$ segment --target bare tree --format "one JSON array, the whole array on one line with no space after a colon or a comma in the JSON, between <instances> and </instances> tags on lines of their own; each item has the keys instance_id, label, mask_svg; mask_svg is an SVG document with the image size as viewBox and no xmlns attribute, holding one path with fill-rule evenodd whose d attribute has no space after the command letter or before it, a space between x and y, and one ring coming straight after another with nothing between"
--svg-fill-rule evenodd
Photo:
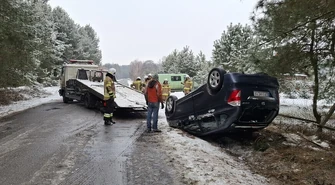
<instances>
[{"instance_id":1,"label":"bare tree","mask_svg":"<svg viewBox=\"0 0 335 185\"><path fill-rule=\"evenodd\" d=\"M149 60L148 60L144 62L142 68L142 75L145 75L150 73L152 74L157 73L159 69L158 70L158 66L153 62L155 61Z\"/></svg>"},{"instance_id":2,"label":"bare tree","mask_svg":"<svg viewBox=\"0 0 335 185\"><path fill-rule=\"evenodd\" d=\"M142 76L142 74L143 62L138 60L135 60L131 62L130 65L130 70L129 74L130 78L134 80L136 77L141 76Z\"/></svg>"}]
</instances>

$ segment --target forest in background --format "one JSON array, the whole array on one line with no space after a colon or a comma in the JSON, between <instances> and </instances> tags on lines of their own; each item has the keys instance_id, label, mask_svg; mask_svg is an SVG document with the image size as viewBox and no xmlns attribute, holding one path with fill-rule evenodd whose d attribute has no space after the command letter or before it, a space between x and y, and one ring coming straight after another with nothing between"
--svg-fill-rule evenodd
<instances>
[{"instance_id":1,"label":"forest in background","mask_svg":"<svg viewBox=\"0 0 335 185\"><path fill-rule=\"evenodd\" d=\"M100 64L102 56L99 46L99 39L94 29L89 25L79 25L71 18L65 10L60 7L51 8L47 0L2 0L0 4L0 77L0 88L13 87L24 85L31 85L36 83L41 83L45 85L57 85L59 75L62 64L70 59L86 59L93 60L96 64Z\"/></svg>"}]
</instances>

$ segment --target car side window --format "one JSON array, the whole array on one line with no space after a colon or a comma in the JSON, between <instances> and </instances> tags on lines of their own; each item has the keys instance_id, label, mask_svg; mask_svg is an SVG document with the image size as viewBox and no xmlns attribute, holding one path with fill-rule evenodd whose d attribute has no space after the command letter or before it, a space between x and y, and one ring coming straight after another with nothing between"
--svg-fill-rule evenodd
<instances>
[{"instance_id":1,"label":"car side window","mask_svg":"<svg viewBox=\"0 0 335 185\"><path fill-rule=\"evenodd\" d=\"M181 81L181 76L171 76L171 81Z\"/></svg>"},{"instance_id":2,"label":"car side window","mask_svg":"<svg viewBox=\"0 0 335 185\"><path fill-rule=\"evenodd\" d=\"M88 78L87 71L83 69L78 69L77 74L77 78L83 80L88 80Z\"/></svg>"}]
</instances>

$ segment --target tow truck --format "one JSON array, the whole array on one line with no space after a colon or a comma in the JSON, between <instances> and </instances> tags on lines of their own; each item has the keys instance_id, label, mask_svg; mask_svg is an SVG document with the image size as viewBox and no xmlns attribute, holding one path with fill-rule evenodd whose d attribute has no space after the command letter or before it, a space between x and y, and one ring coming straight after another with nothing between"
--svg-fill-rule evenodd
<instances>
[{"instance_id":1,"label":"tow truck","mask_svg":"<svg viewBox=\"0 0 335 185\"><path fill-rule=\"evenodd\" d=\"M70 60L62 66L60 80L60 88L59 93L63 98L63 103L69 103L74 101L83 102L85 106L90 109L96 108L102 110L104 106L104 81L107 71L97 65L94 64L94 61L90 60L75 60ZM123 109L133 111L146 111L147 107L144 95L140 92L119 83L115 82L116 91L115 106L116 110Z\"/></svg>"}]
</instances>

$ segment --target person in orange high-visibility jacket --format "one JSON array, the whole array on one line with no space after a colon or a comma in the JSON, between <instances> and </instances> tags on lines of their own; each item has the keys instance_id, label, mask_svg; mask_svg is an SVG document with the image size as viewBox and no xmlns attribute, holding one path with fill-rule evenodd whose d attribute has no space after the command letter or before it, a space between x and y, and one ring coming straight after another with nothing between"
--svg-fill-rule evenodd
<instances>
[{"instance_id":1,"label":"person in orange high-visibility jacket","mask_svg":"<svg viewBox=\"0 0 335 185\"><path fill-rule=\"evenodd\" d=\"M105 125L111 125L111 123L115 124L115 123L112 118L113 118L114 106L114 99L116 98L115 93L115 85L114 83L116 71L114 68L111 68L106 75L106 77L104 81L104 100L106 103L106 109L105 107L104 117Z\"/></svg>"},{"instance_id":2,"label":"person in orange high-visibility jacket","mask_svg":"<svg viewBox=\"0 0 335 185\"><path fill-rule=\"evenodd\" d=\"M171 92L171 88L170 87L167 79L165 79L162 85L162 98L164 102L166 101Z\"/></svg>"},{"instance_id":3,"label":"person in orange high-visibility jacket","mask_svg":"<svg viewBox=\"0 0 335 185\"><path fill-rule=\"evenodd\" d=\"M131 87L139 91L143 90L142 89L143 84L140 77L137 77L135 81L131 84Z\"/></svg>"},{"instance_id":4,"label":"person in orange high-visibility jacket","mask_svg":"<svg viewBox=\"0 0 335 185\"><path fill-rule=\"evenodd\" d=\"M192 89L193 85L193 82L191 80L189 75L186 75L186 77L184 83L181 83L184 85L184 89L182 90L184 90L184 94L186 95L190 93Z\"/></svg>"}]
</instances>

